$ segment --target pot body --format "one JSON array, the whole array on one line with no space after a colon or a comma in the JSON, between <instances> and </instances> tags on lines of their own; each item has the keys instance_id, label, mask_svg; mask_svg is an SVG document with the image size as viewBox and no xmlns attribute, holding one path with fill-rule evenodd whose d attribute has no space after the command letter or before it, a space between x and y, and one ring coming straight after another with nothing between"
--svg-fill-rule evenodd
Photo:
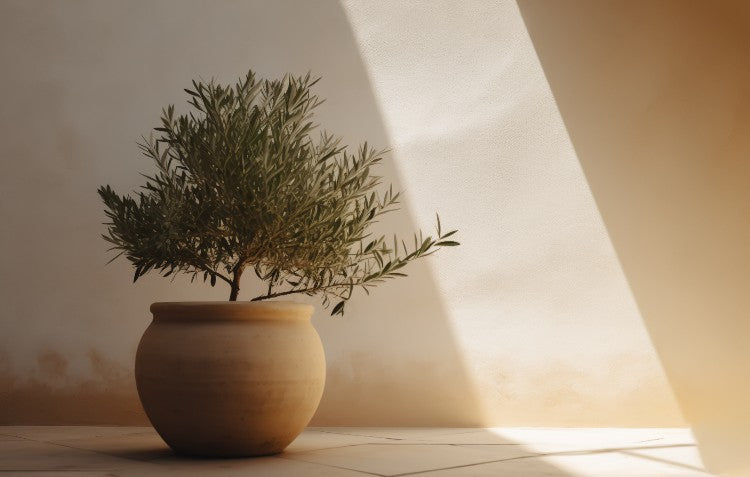
<instances>
[{"instance_id":1,"label":"pot body","mask_svg":"<svg viewBox=\"0 0 750 477\"><path fill-rule=\"evenodd\" d=\"M136 356L135 374L138 391L144 409L155 429L171 448L181 454L221 457L266 455L281 452L308 424L319 404L325 381L325 360L321 341L310 320L314 307L290 302L182 302L178 303L154 303L151 307L154 319L141 339Z\"/></svg>"}]
</instances>

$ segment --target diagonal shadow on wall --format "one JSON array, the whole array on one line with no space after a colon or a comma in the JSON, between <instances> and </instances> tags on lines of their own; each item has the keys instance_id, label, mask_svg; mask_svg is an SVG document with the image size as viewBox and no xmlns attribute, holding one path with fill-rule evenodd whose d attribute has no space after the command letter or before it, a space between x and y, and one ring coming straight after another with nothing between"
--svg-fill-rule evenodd
<instances>
[{"instance_id":1,"label":"diagonal shadow on wall","mask_svg":"<svg viewBox=\"0 0 750 477\"><path fill-rule=\"evenodd\" d=\"M747 437L750 357L746 350L750 327L747 320L750 255L747 248L750 163L747 158L750 147L750 51L747 25L750 18L744 2L619 1L605 2L582 0L563 2L519 0L519 6L571 137L651 337L677 399L698 440L705 462L714 471L732 471L747 476L750 442Z\"/></svg>"}]
</instances>

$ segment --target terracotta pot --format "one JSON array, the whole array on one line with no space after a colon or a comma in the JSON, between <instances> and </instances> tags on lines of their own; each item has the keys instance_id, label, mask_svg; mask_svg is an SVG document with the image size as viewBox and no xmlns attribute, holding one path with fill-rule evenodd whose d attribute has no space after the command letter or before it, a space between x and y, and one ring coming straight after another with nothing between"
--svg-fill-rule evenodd
<instances>
[{"instance_id":1,"label":"terracotta pot","mask_svg":"<svg viewBox=\"0 0 750 477\"><path fill-rule=\"evenodd\" d=\"M178 303L154 303L151 308L154 318L141 339L136 356L135 375L139 395L145 411L157 432L173 450L183 454L218 457L267 455L281 452L308 424L319 404L325 381L325 360L321 341L310 320L314 307L290 302L182 302Z\"/></svg>"}]
</instances>

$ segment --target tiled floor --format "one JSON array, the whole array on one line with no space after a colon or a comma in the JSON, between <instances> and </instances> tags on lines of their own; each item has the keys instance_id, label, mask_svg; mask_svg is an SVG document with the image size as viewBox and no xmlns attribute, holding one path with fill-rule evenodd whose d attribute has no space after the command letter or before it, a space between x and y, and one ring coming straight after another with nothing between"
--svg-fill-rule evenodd
<instances>
[{"instance_id":1,"label":"tiled floor","mask_svg":"<svg viewBox=\"0 0 750 477\"><path fill-rule=\"evenodd\" d=\"M536 477L540 476L559 477L571 476L624 477L706 476L690 431L683 429L529 429L509 428L487 429L409 428L309 428L284 453L271 457L215 460L182 458L174 455L151 428L125 427L0 427L0 476L153 476L280 476L284 477L406 476L442 477L453 476Z\"/></svg>"}]
</instances>

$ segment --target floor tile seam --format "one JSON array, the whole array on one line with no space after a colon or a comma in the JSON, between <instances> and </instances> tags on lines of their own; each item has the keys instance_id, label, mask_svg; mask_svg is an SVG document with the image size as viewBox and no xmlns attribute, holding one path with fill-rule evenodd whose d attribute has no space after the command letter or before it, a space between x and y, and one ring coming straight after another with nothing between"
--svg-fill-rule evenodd
<instances>
[{"instance_id":1,"label":"floor tile seam","mask_svg":"<svg viewBox=\"0 0 750 477\"><path fill-rule=\"evenodd\" d=\"M314 429L309 429L317 432L355 437L360 437L398 441L408 441L408 443L416 445L432 445L445 444L432 442L427 438L402 438L378 436L345 433L327 430L328 428L318 428ZM525 442L520 442L516 443L485 443L467 444L449 443L457 445L544 445L543 443ZM491 428L477 428L477 431L469 431L457 433L438 434L436 437L443 436L470 434ZM664 440L663 436L657 438L633 442L636 444ZM382 444L387 445L391 443L370 443L373 444ZM565 428L550 428L555 429L565 430Z\"/></svg>"},{"instance_id":2,"label":"floor tile seam","mask_svg":"<svg viewBox=\"0 0 750 477\"><path fill-rule=\"evenodd\" d=\"M317 465L323 467L340 469L358 473L364 475L368 475L378 477L389 477L384 474L380 474L373 472L350 468L342 466L333 465L319 462L306 460L305 459L288 457L288 456L278 455L272 457L276 458L294 462L302 462Z\"/></svg>"},{"instance_id":3,"label":"floor tile seam","mask_svg":"<svg viewBox=\"0 0 750 477\"><path fill-rule=\"evenodd\" d=\"M412 438L396 437L374 436L363 434L346 433L330 430L333 429L339 429L334 427L328 428L323 427L319 428L310 428L311 431L323 432L332 434L347 435L376 438L398 440L414 440L429 439L429 437L418 437ZM491 428L473 428L470 430L466 430L459 432L438 432L432 437L443 437L451 435L457 435L470 434L488 430ZM423 429L428 432L431 429L467 429L465 428L400 428L394 427L396 428L382 428L385 429L392 429L396 430L401 429ZM340 429L358 429L357 427L341 427Z\"/></svg>"},{"instance_id":4,"label":"floor tile seam","mask_svg":"<svg viewBox=\"0 0 750 477\"><path fill-rule=\"evenodd\" d=\"M53 469L36 468L8 469L0 468L0 474L8 472L44 473L60 473L64 472L69 473L90 473L99 472L104 473L101 475L106 475L112 472L119 472L132 470L125 467L118 467L114 468L110 467L104 468L89 468L83 469L79 468L59 469L61 468Z\"/></svg>"},{"instance_id":5,"label":"floor tile seam","mask_svg":"<svg viewBox=\"0 0 750 477\"><path fill-rule=\"evenodd\" d=\"M317 448L313 449L298 451L291 451L283 453L287 456L292 457L296 455L304 455L316 453L322 451L354 447L371 446L397 446L401 447L418 446L426 447L437 446L444 447L448 446L453 447L466 447L475 445L486 446L521 446L524 444L507 443L509 444L473 444L439 443L416 443L412 442L394 443L372 442L368 443L360 443L343 445Z\"/></svg>"},{"instance_id":6,"label":"floor tile seam","mask_svg":"<svg viewBox=\"0 0 750 477\"><path fill-rule=\"evenodd\" d=\"M646 460L659 462L668 465L676 467L704 473L709 476L712 475L707 470L687 464L676 461L673 461L659 457L644 455L637 452L631 451L620 451L620 453L626 455Z\"/></svg>"},{"instance_id":7,"label":"floor tile seam","mask_svg":"<svg viewBox=\"0 0 750 477\"><path fill-rule=\"evenodd\" d=\"M134 459L126 457L122 457L105 452L97 450L84 448L56 442L41 440L36 440L18 436L22 439L29 442L44 444L67 448L80 451L92 453L102 456L104 456L129 463L145 464L154 465L159 465L159 463L140 459ZM115 471L120 469L119 466ZM99 469L93 469L96 471Z\"/></svg>"},{"instance_id":8,"label":"floor tile seam","mask_svg":"<svg viewBox=\"0 0 750 477\"><path fill-rule=\"evenodd\" d=\"M476 433L489 430L489 428L475 428L475 429L467 431L455 432L449 432L443 433L443 432L436 434L435 433L435 437L441 437L459 435L469 434ZM420 438L415 438L415 440L422 439ZM424 429L428 429L430 428L426 428ZM457 429L459 428L455 428L453 429Z\"/></svg>"},{"instance_id":9,"label":"floor tile seam","mask_svg":"<svg viewBox=\"0 0 750 477\"><path fill-rule=\"evenodd\" d=\"M401 442L404 444L415 445L427 445L454 444L452 443L436 443L429 440L422 440L422 438L400 438L376 436L357 434L347 434L327 431L319 430L315 431L318 432L353 437L359 437L375 439L379 439L391 441L396 441L394 442L380 442L364 443L365 444L397 445L395 442ZM446 434L450 436L454 434ZM512 443L508 444L512 446Z\"/></svg>"},{"instance_id":10,"label":"floor tile seam","mask_svg":"<svg viewBox=\"0 0 750 477\"><path fill-rule=\"evenodd\" d=\"M470 443L446 443L424 442L412 442L390 443L372 442L374 443L363 443L358 445L399 446L469 446L473 445L488 446L522 446L528 444L516 443L476 443L478 444Z\"/></svg>"},{"instance_id":11,"label":"floor tile seam","mask_svg":"<svg viewBox=\"0 0 750 477\"><path fill-rule=\"evenodd\" d=\"M334 446L317 448L313 449L297 451L292 450L290 451L284 451L280 454L276 455L279 456L284 455L286 456L303 455L321 451L339 449L351 447L356 447L365 445L369 445L371 443L357 443L353 444L346 444ZM386 444L388 445L396 445L398 444ZM387 445L383 443L380 445Z\"/></svg>"},{"instance_id":12,"label":"floor tile seam","mask_svg":"<svg viewBox=\"0 0 750 477\"><path fill-rule=\"evenodd\" d=\"M116 436L92 436L76 438L69 440L75 441L87 439L102 438L125 438L144 435L145 434L152 434L152 431L143 431L139 432L135 432ZM31 437L16 434L12 434L0 433L0 437L10 437L23 440L43 443L47 443L56 444L57 442L49 440L43 440Z\"/></svg>"},{"instance_id":13,"label":"floor tile seam","mask_svg":"<svg viewBox=\"0 0 750 477\"><path fill-rule=\"evenodd\" d=\"M150 436L158 435L150 432L143 433L138 433L128 434L120 436L97 436L83 437L72 439L67 439L64 441L44 441L47 442L66 444L73 444L77 442L92 439L108 439L125 440L137 437Z\"/></svg>"},{"instance_id":14,"label":"floor tile seam","mask_svg":"<svg viewBox=\"0 0 750 477\"><path fill-rule=\"evenodd\" d=\"M671 444L633 447L618 447L596 448L584 448L555 451L547 451L537 452L544 454L562 452L594 452L599 450L603 450L606 452L613 452L631 450L643 450L660 449L676 447L697 447L697 444L691 443L678 443L680 444L669 445ZM498 446L519 446L523 447L527 446L531 447L536 446L541 446L550 447L554 445L550 444L516 443L501 444L495 443L456 443L454 444L449 444L462 447L481 446L485 447ZM530 451L532 449L526 449Z\"/></svg>"},{"instance_id":15,"label":"floor tile seam","mask_svg":"<svg viewBox=\"0 0 750 477\"><path fill-rule=\"evenodd\" d=\"M567 456L613 453L621 453L630 449L607 448L603 449L598 449L578 451L564 451L558 452L536 453L526 450L531 454L506 458L459 465L433 469L388 475L388 477L403 477L447 470L451 470L504 462L535 458L540 458L560 456ZM642 449L653 449L659 447L648 447ZM693 447L696 445L692 444L686 446ZM664 447L674 447L676 446L661 446ZM676 447L683 447L685 445L680 445Z\"/></svg>"},{"instance_id":16,"label":"floor tile seam","mask_svg":"<svg viewBox=\"0 0 750 477\"><path fill-rule=\"evenodd\" d=\"M697 445L693 443L684 443L680 444L653 446L625 447L608 447L561 451L549 452L542 453L545 455L565 455L590 454L633 451L642 450L667 449L670 448L680 448L697 447Z\"/></svg>"},{"instance_id":17,"label":"floor tile seam","mask_svg":"<svg viewBox=\"0 0 750 477\"><path fill-rule=\"evenodd\" d=\"M659 437L657 438L647 439L645 440L635 442L637 443L643 443L656 441L660 440L664 440L664 437Z\"/></svg>"},{"instance_id":18,"label":"floor tile seam","mask_svg":"<svg viewBox=\"0 0 750 477\"><path fill-rule=\"evenodd\" d=\"M504 431L545 431L576 432L597 431L595 432L616 431L639 431L656 433L664 431L669 432L681 431L682 432L691 432L691 427L685 427L612 427L571 427L559 426L555 427L537 426L491 426L480 429Z\"/></svg>"},{"instance_id":19,"label":"floor tile seam","mask_svg":"<svg viewBox=\"0 0 750 477\"><path fill-rule=\"evenodd\" d=\"M402 447L415 446L421 446L425 447L436 446L444 447L446 446L468 448L473 446L490 447L505 447L509 448L516 447L532 446L536 444L522 443L446 443L424 442L366 442L359 443L325 447L301 451L290 451L289 455L300 454L304 454L327 450L351 447L370 446L398 446ZM579 452L586 453L599 451L610 452L615 452L623 450L642 450L659 449L675 447L693 447L697 445L690 443L679 443L681 444L656 446L623 447L613 448L587 448L571 450L538 452L530 449L523 449L540 455L561 452Z\"/></svg>"},{"instance_id":20,"label":"floor tile seam","mask_svg":"<svg viewBox=\"0 0 750 477\"><path fill-rule=\"evenodd\" d=\"M544 454L530 454L528 455L524 455L507 458L491 460L445 467L423 470L412 472L392 474L387 477L403 477L447 470L451 470L491 464L524 459L544 457Z\"/></svg>"},{"instance_id":21,"label":"floor tile seam","mask_svg":"<svg viewBox=\"0 0 750 477\"><path fill-rule=\"evenodd\" d=\"M496 460L480 462L476 463L430 469L412 472L392 474L378 474L373 472L332 465L314 461L305 460L304 458L292 457L295 454L290 454L290 455L282 458L289 460L297 460L309 463L315 463L324 466L337 468L345 470L351 470L381 477L397 477L422 474L423 473L459 468L498 462L506 460L513 460L520 457L528 458L531 457L537 457L541 456L537 454L531 455L518 456L514 458L507 458ZM345 447L349 447L369 445L370 444L358 444L350 446L342 446ZM454 446L454 444L445 444L448 445ZM419 446L423 444L415 444Z\"/></svg>"},{"instance_id":22,"label":"floor tile seam","mask_svg":"<svg viewBox=\"0 0 750 477\"><path fill-rule=\"evenodd\" d=\"M314 431L318 432L337 435L341 435L353 437L360 437L380 439L400 441L405 439L402 438L397 438L378 436L373 436L360 434L356 434L336 432L324 430L317 429Z\"/></svg>"}]
</instances>

